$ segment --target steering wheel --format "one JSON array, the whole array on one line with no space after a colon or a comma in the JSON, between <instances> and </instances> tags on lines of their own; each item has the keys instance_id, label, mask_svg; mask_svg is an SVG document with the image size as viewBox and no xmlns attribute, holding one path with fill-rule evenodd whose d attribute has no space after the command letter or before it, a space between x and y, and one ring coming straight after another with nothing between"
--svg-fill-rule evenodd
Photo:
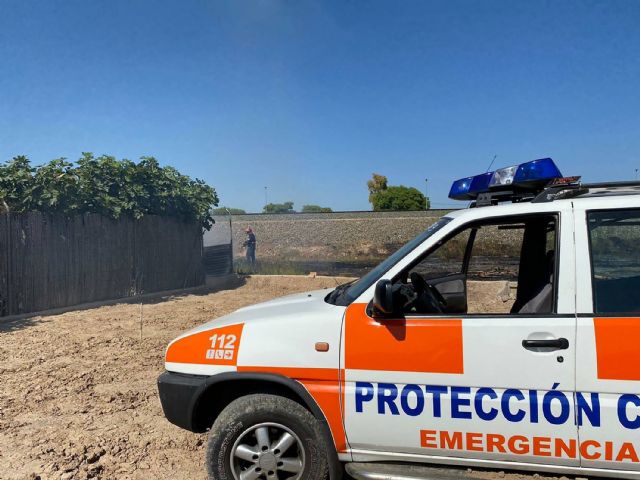
<instances>
[{"instance_id":1,"label":"steering wheel","mask_svg":"<svg viewBox=\"0 0 640 480\"><path fill-rule=\"evenodd\" d=\"M414 271L410 275L411 283L419 297L424 293L438 310L438 312L443 312L447 305L447 301L437 289L426 281L420 274Z\"/></svg>"}]
</instances>

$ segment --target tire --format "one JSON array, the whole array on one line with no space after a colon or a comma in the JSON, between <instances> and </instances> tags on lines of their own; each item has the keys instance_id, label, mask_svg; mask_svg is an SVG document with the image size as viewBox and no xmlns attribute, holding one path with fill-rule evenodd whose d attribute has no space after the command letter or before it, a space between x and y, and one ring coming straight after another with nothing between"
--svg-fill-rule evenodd
<instances>
[{"instance_id":1,"label":"tire","mask_svg":"<svg viewBox=\"0 0 640 480\"><path fill-rule=\"evenodd\" d=\"M328 478L328 446L324 438L319 421L306 409L297 402L281 396L265 394L255 394L242 397L232 402L223 410L215 421L210 431L206 457L207 468L210 480L240 480L240 471L247 479L274 480L324 480ZM284 451L277 449L277 445L283 445Z\"/></svg>"}]
</instances>

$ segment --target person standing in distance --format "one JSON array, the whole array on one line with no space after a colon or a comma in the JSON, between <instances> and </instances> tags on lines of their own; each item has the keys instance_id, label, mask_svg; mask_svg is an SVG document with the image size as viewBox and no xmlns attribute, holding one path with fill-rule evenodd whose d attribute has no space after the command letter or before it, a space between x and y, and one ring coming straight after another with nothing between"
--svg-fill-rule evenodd
<instances>
[{"instance_id":1,"label":"person standing in distance","mask_svg":"<svg viewBox=\"0 0 640 480\"><path fill-rule=\"evenodd\" d=\"M255 265L256 261L256 255L255 257L256 247L256 237L251 227L248 227L245 231L247 237L243 245L246 249L246 259L251 265Z\"/></svg>"}]
</instances>

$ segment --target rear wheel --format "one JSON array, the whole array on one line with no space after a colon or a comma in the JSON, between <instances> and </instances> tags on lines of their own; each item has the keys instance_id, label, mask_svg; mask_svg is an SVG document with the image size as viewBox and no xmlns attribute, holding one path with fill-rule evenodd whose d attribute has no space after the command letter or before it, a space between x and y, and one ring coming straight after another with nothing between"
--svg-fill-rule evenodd
<instances>
[{"instance_id":1,"label":"rear wheel","mask_svg":"<svg viewBox=\"0 0 640 480\"><path fill-rule=\"evenodd\" d=\"M221 480L324 480L328 477L327 446L321 431L320 423L309 411L293 400L275 395L257 394L239 398L228 405L217 418L210 432L207 453L207 469L211 479Z\"/></svg>"}]
</instances>

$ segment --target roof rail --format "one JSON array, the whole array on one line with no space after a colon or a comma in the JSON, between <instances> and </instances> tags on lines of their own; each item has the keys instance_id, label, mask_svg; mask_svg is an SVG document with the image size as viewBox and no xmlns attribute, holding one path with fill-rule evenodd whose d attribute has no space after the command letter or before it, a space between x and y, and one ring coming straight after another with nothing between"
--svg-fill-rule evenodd
<instances>
[{"instance_id":1,"label":"roof rail","mask_svg":"<svg viewBox=\"0 0 640 480\"><path fill-rule=\"evenodd\" d=\"M640 187L640 181L617 181L615 182L604 182L583 184L582 186L586 188L612 188L635 187Z\"/></svg>"},{"instance_id":2,"label":"roof rail","mask_svg":"<svg viewBox=\"0 0 640 480\"><path fill-rule=\"evenodd\" d=\"M551 202L555 200L573 198L586 194L596 189L612 189L610 190L632 187L640 188L640 181L622 181L612 182L584 183L577 182L564 185L551 185L547 187L532 200L532 203L542 203Z\"/></svg>"}]
</instances>

